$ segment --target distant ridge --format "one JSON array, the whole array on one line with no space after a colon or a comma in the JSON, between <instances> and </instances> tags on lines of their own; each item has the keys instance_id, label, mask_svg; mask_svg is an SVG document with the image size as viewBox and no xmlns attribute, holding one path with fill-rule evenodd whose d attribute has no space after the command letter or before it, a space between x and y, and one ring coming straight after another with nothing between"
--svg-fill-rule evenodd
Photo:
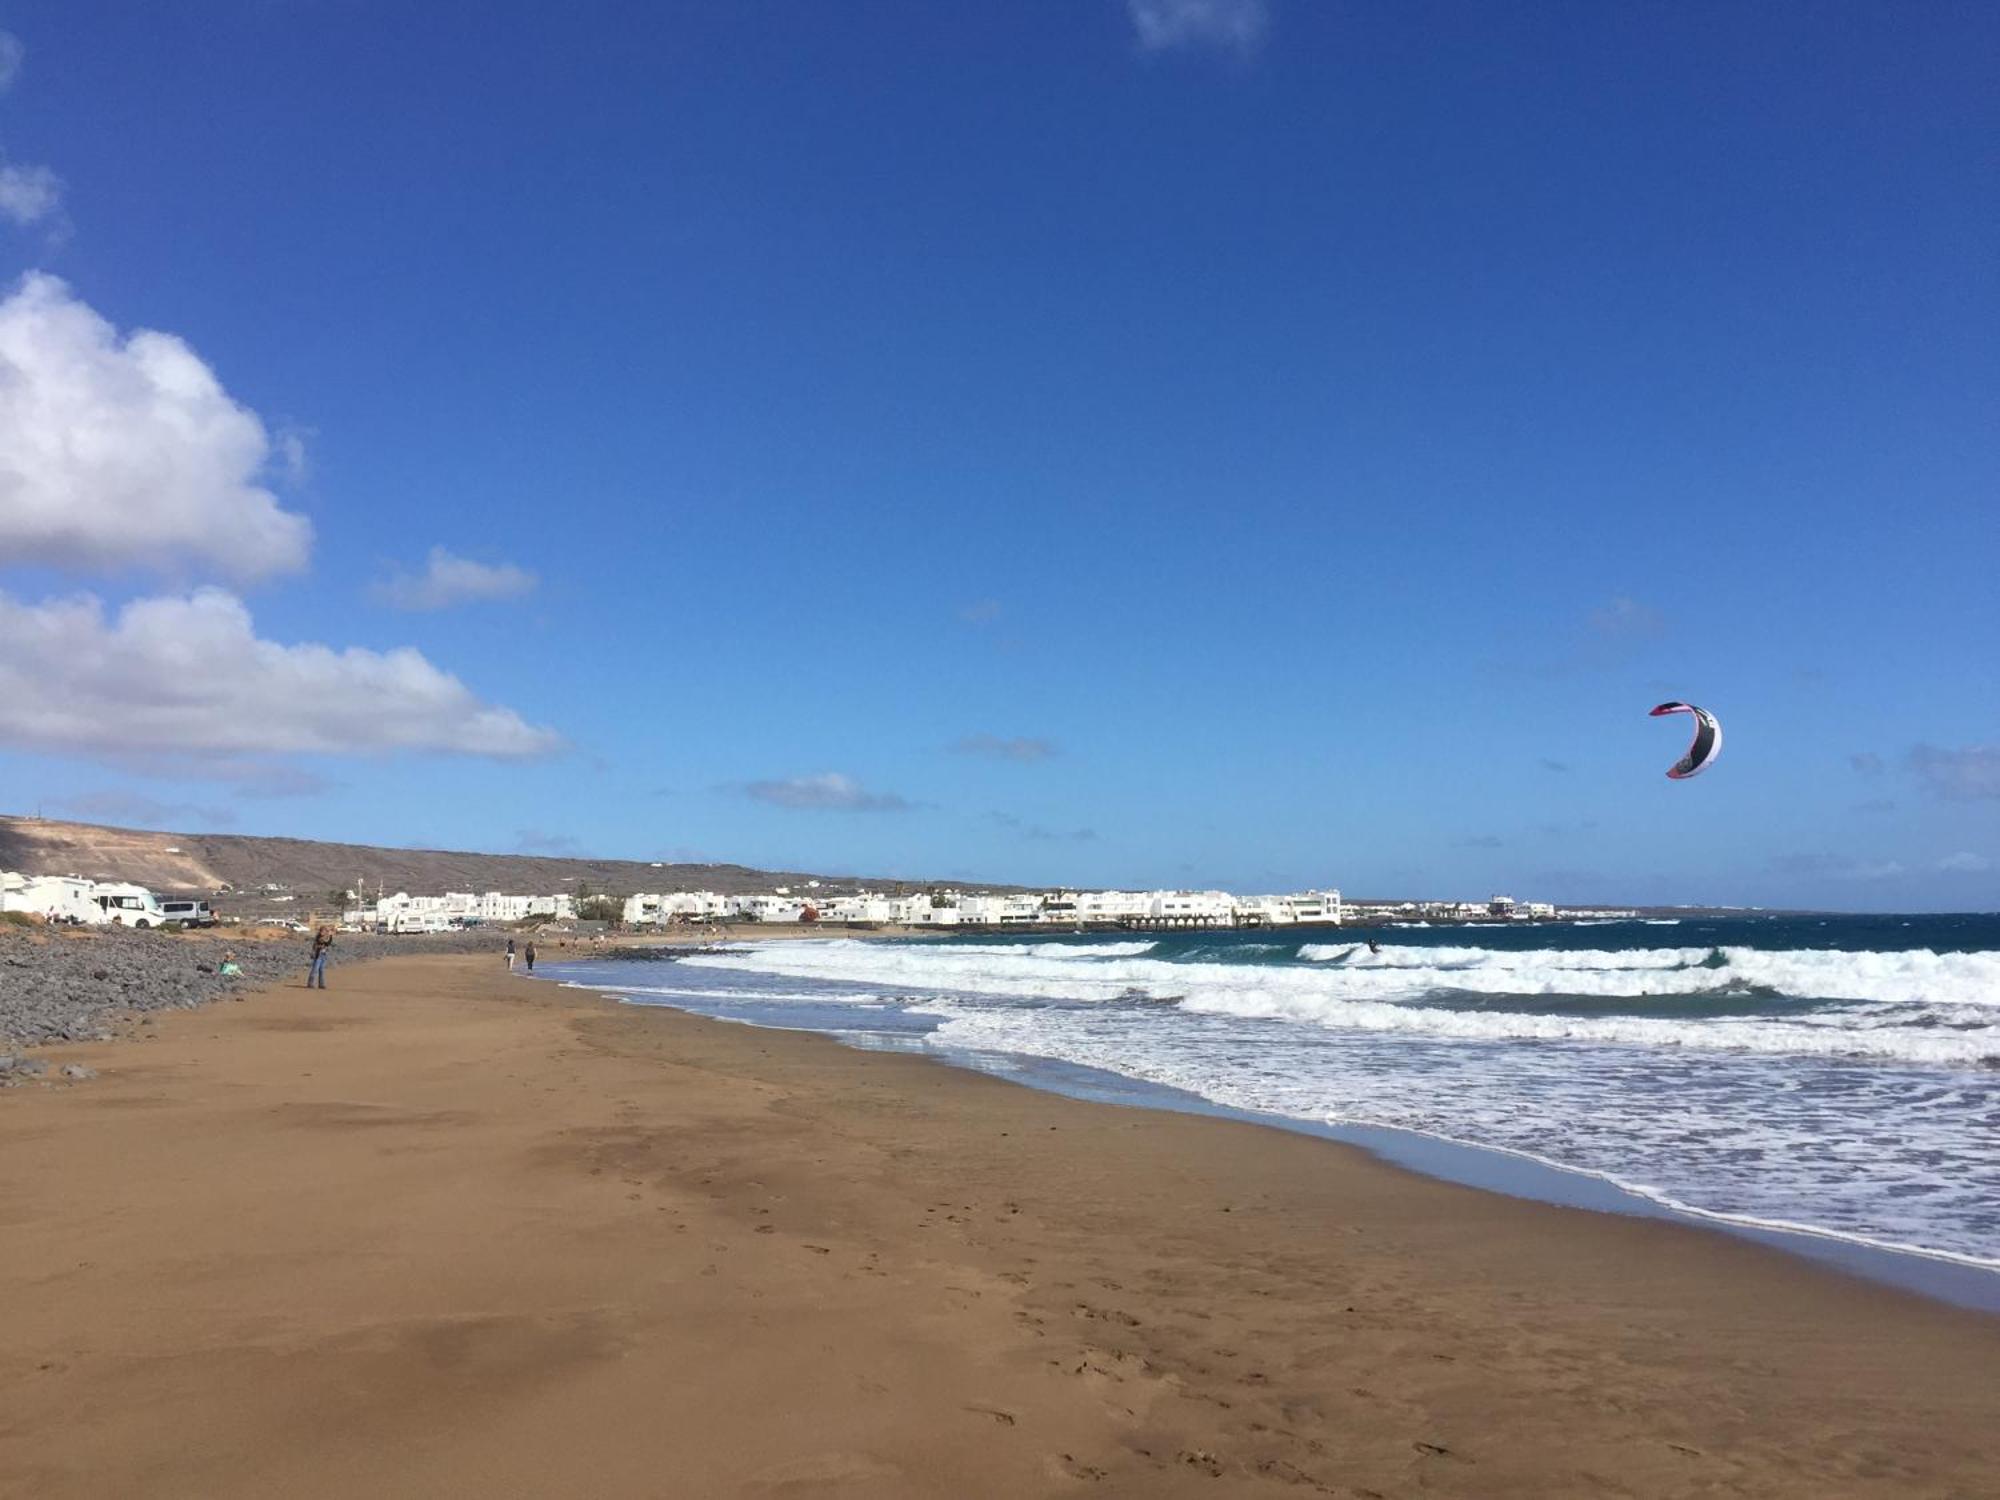
<instances>
[{"instance_id":1,"label":"distant ridge","mask_svg":"<svg viewBox=\"0 0 2000 1500\"><path fill-rule=\"evenodd\" d=\"M357 883L420 894L460 891L542 894L573 890L578 882L615 894L704 888L730 894L819 880L830 893L870 886L931 884L790 871L763 871L736 864L661 863L538 855L400 849L279 837L149 831L0 814L0 869L128 881L164 891L207 893L225 886L247 893L268 886L284 886L317 900L330 890L351 888Z\"/></svg>"}]
</instances>

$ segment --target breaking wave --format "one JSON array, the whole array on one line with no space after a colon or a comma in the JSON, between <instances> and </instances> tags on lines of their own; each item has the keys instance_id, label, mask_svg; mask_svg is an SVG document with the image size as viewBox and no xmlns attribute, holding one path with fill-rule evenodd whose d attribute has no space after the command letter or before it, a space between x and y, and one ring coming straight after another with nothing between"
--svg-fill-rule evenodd
<instances>
[{"instance_id":1,"label":"breaking wave","mask_svg":"<svg viewBox=\"0 0 2000 1500\"><path fill-rule=\"evenodd\" d=\"M1371 955L1364 944L1307 944L1293 963L1174 961L1151 957L1154 944L896 945L840 941L689 957L684 963L805 979L886 986L910 993L961 993L1068 1004L1172 1003L1183 1010L1371 1032L1483 1040L1572 1041L1633 1046L1890 1058L1923 1063L1978 1064L2000 1056L2000 953L1765 951L1742 947L1518 952L1470 947L1387 947Z\"/></svg>"}]
</instances>

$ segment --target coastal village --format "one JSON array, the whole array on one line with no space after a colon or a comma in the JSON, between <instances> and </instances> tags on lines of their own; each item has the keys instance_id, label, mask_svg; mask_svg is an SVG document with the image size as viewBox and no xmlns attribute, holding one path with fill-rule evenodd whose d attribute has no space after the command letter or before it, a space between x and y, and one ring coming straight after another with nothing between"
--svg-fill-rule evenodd
<instances>
[{"instance_id":1,"label":"coastal village","mask_svg":"<svg viewBox=\"0 0 2000 1500\"><path fill-rule=\"evenodd\" d=\"M422 934L501 926L594 924L642 931L746 925L820 926L830 930L895 928L985 932L1009 930L1085 931L1272 928L1453 922L1537 922L1630 918L1630 909L1572 908L1496 895L1484 901L1346 902L1337 888L1248 897L1221 890L1125 890L965 891L949 888L835 891L814 880L761 892L673 891L620 895L582 890L544 894L366 892L364 885L309 897L279 886L255 891L157 892L130 882L0 871L0 913L65 925L210 926L227 919L230 902L243 902L262 916L300 926L323 919L355 933Z\"/></svg>"}]
</instances>

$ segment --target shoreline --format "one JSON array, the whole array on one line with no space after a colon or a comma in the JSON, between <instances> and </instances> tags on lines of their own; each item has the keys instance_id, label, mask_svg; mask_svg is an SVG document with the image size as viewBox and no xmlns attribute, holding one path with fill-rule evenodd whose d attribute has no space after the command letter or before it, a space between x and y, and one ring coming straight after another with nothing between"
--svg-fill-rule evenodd
<instances>
[{"instance_id":1,"label":"shoreline","mask_svg":"<svg viewBox=\"0 0 2000 1500\"><path fill-rule=\"evenodd\" d=\"M554 983L519 985L488 958L422 956L353 965L324 997L291 987L158 1019L152 1043L49 1048L102 1071L89 1085L0 1094L0 1296L13 1311L0 1366L0 1495L694 1494L1041 1495L1878 1495L1981 1493L1997 1480L1999 1323L1703 1229L1553 1207L1421 1177L1343 1144L1235 1121L1079 1101L921 1058L614 1001Z\"/></svg>"},{"instance_id":2,"label":"shoreline","mask_svg":"<svg viewBox=\"0 0 2000 1500\"><path fill-rule=\"evenodd\" d=\"M826 1037L856 1050L904 1052L1053 1094L1133 1108L1233 1120L1355 1147L1396 1168L1436 1180L1560 1208L1654 1219L1771 1247L1805 1261L1971 1311L2000 1315L2000 1262L1912 1245L1891 1244L1803 1224L1775 1222L1711 1211L1645 1192L1605 1174L1513 1149L1400 1127L1361 1122L1333 1123L1231 1106L1163 1083L1043 1056L906 1045L899 1034L828 1030L811 1024L713 1013L667 1000L627 998L616 988L595 983L582 971L590 963L620 957L608 953L577 961L571 975L536 975L639 1008L656 1008L758 1028Z\"/></svg>"},{"instance_id":3,"label":"shoreline","mask_svg":"<svg viewBox=\"0 0 2000 1500\"><path fill-rule=\"evenodd\" d=\"M1046 1091L1123 1106L1237 1120L1354 1147L1393 1167L1431 1179L1558 1208L1659 1220L1764 1245L1801 1259L1967 1310L2000 1315L2000 1265L1915 1246L1891 1246L1809 1226L1767 1223L1654 1198L1605 1175L1503 1147L1483 1145L1397 1126L1324 1123L1221 1105L1185 1091L1079 1065L1034 1058L1015 1073L993 1073ZM977 1062L939 1054L941 1060L986 1073ZM1060 1074L1080 1075L1076 1087L1063 1087ZM1059 1075L1044 1083L1035 1074Z\"/></svg>"}]
</instances>

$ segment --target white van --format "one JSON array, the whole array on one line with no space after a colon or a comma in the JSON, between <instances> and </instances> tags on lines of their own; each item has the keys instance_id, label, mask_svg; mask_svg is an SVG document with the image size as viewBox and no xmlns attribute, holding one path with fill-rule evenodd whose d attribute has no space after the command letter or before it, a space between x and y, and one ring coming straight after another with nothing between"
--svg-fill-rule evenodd
<instances>
[{"instance_id":1,"label":"white van","mask_svg":"<svg viewBox=\"0 0 2000 1500\"><path fill-rule=\"evenodd\" d=\"M159 926L167 919L158 901L151 891L137 885L118 883L100 883L93 888L93 900L104 914L102 920L141 929Z\"/></svg>"},{"instance_id":2,"label":"white van","mask_svg":"<svg viewBox=\"0 0 2000 1500\"><path fill-rule=\"evenodd\" d=\"M93 900L94 883L79 877L29 876L0 871L0 912L24 912L55 923L74 924L98 923L107 919Z\"/></svg>"}]
</instances>

